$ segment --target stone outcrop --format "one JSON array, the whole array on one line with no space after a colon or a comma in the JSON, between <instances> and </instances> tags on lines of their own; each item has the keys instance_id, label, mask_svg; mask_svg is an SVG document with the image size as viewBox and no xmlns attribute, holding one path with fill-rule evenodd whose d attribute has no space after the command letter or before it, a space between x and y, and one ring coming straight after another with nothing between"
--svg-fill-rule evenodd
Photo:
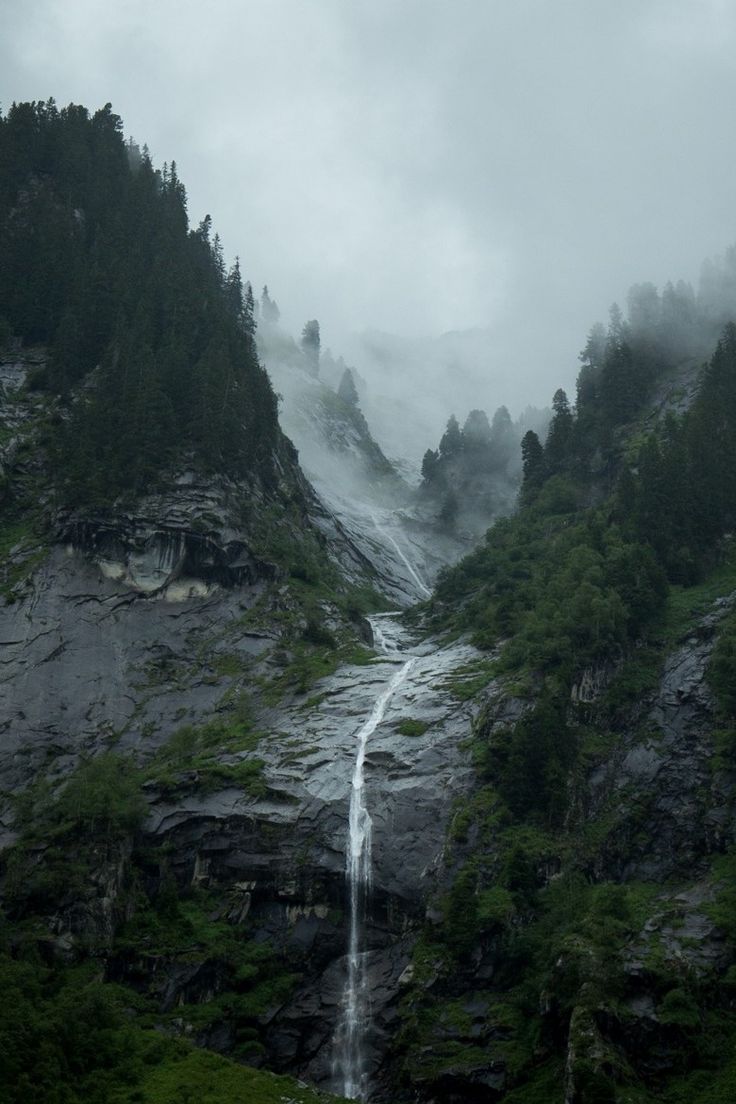
<instances>
[{"instance_id":1,"label":"stone outcrop","mask_svg":"<svg viewBox=\"0 0 736 1104\"><path fill-rule=\"evenodd\" d=\"M228 921L256 940L267 940L302 978L287 1001L272 1007L260 1026L271 1066L330 1083L332 1040L345 971L344 853L355 735L399 661L390 655L339 669L303 694L265 692L289 661L296 617L285 571L264 553L263 526L276 503L283 532L299 541L306 528L346 578L375 584L381 577L360 547L360 530L351 533L303 480L285 444L279 487L245 486L180 472L163 491L135 503L82 514L47 510L55 534L35 568L19 578L0 610L0 684L3 702L0 739L0 790L16 795L44 776L55 790L80 763L108 751L131 758L144 770L178 730L232 717L246 698L258 747L216 753L220 776L184 766L160 784L154 775L142 790L148 807L142 848L164 849L168 873L182 891L197 886L211 891ZM367 1058L377 1073L395 1028L401 984L442 856L453 801L472 786L472 772L464 746L473 710L454 695L450 682L477 654L465 644L412 643L392 621L385 629L418 654L412 676L395 696L369 745L366 762L367 799L374 826L374 887L367 937L374 1017ZM47 921L56 954L69 961L91 942L108 954L120 924L136 911L135 895L125 880L131 852L129 839L119 852L101 845L90 852L91 883L82 895L70 888ZM160 954L115 953L109 973L154 995L162 1014L216 997L227 981L217 961L183 963ZM199 1041L225 1050L233 1044L232 1029L223 1021L201 1029ZM258 787L228 782L227 771L253 759L259 763ZM15 803L10 799L2 811L2 845L16 839ZM398 587L396 598L405 603L415 595ZM10 457L11 480L18 477L17 463Z\"/></svg>"}]
</instances>

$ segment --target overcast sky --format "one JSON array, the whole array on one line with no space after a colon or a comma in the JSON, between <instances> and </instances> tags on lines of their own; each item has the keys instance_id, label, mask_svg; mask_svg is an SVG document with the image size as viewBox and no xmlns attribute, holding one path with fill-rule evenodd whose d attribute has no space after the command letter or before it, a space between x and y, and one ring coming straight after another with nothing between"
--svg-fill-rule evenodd
<instances>
[{"instance_id":1,"label":"overcast sky","mask_svg":"<svg viewBox=\"0 0 736 1104\"><path fill-rule=\"evenodd\" d=\"M267 282L293 328L316 316L336 355L352 332L372 327L409 337L475 327L490 328L486 361L490 392L500 379L497 399L516 407L546 401L558 383L571 388L587 330L634 281L697 278L701 261L736 240L734 113L736 109L736 4L730 0L335 0L115 0L0 0L0 101L48 98L98 107L110 100L129 134L148 144L156 164L175 159L188 192L191 221L211 213L229 258L240 253L244 273L258 286Z\"/></svg>"}]
</instances>

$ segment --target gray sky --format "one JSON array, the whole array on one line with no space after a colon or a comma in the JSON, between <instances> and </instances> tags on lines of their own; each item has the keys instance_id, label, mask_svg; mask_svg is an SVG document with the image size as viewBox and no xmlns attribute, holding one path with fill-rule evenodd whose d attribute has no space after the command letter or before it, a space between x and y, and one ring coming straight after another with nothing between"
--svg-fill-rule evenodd
<instances>
[{"instance_id":1,"label":"gray sky","mask_svg":"<svg viewBox=\"0 0 736 1104\"><path fill-rule=\"evenodd\" d=\"M192 222L210 211L229 258L239 252L244 273L257 285L267 282L293 329L314 316L322 322L323 341L339 354L350 332L372 327L411 337L473 327L488 328L486 407L546 402L557 385L572 386L586 331L633 282L697 277L701 261L736 240L734 111L736 106L736 5L730 0L346 0L148 0L0 0L0 102L53 97L97 107L110 100L132 136L149 145L156 164L175 158L187 188Z\"/></svg>"}]
</instances>

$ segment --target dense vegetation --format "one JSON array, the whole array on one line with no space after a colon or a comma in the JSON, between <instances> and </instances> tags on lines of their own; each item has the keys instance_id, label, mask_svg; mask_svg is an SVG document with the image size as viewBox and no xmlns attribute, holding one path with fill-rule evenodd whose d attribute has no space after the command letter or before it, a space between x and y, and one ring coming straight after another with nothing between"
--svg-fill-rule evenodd
<instances>
[{"instance_id":1,"label":"dense vegetation","mask_svg":"<svg viewBox=\"0 0 736 1104\"><path fill-rule=\"evenodd\" d=\"M601 839L617 824L634 838L647 817L645 802L604 809L587 823L582 808L583 781L615 744L622 713L653 685L664 654L709 599L736 585L731 535L736 515L736 251L708 270L698 296L684 284L632 289L627 320L614 309L608 331L594 327L585 346L575 406L558 390L546 440L528 428L522 443L523 481L518 514L495 523L481 548L443 576L428 611L437 628L471 632L520 706L516 723L497 724L483 711L470 741L478 789L453 816L446 857L453 876L418 944L395 1043L396 1073L410 1094L450 1072L486 1070L493 1050L509 1073L508 1104L551 1104L562 1099L562 1054L569 1041L600 1036L598 1065L583 1061L575 1072L580 1103L720 1104L734 1097L734 976L700 979L667 963L654 940L645 954L659 1025L677 1041L677 1062L644 1085L600 1031L600 1020L637 1032L623 1009L622 950L637 937L665 887L631 880L619 885L601 874ZM296 976L267 940L256 942L233 902L177 880L166 845L149 847L142 829L147 793L175 796L230 783L257 797L267 793L255 732L244 708L197 727L183 726L141 766L110 751L85 762L64 782L40 780L15 802L19 839L3 856L4 911L0 925L0 1094L12 1104L44 1099L56 1104L315 1099L308 1091L191 1047L178 1036L189 1030L205 1046L224 1025L237 1062L259 1062L266 1052L267 1011L289 995ZM174 166L155 171L146 152L124 142L116 115L48 103L14 105L0 123L0 340L43 344L51 354L30 380L36 395L52 397L48 434L60 491L67 504L101 503L150 489L174 463L268 479L277 430L274 395L254 351L254 302L236 264L228 273L208 219L189 231L184 191ZM288 625L288 658L257 685L265 703L302 694L340 662L371 658L324 618L327 607L357 624L376 596L345 588L315 541L288 539L263 509L259 547L289 578L277 605L254 606L245 615L254 629ZM492 420L474 410L462 430L453 417L437 450L425 454L423 490L449 528L463 511L494 513L500 506L487 487L506 480L518 431L502 408ZM736 621L724 618L708 672L718 709L714 765L732 773L736 764ZM670 373L711 353L693 402L648 425L643 416ZM210 969L217 983L184 1006L166 1007L154 985L158 974L196 963ZM710 872L722 887L708 907L728 938L736 936L736 856L726 848ZM299 357L320 370L319 326L305 325ZM348 370L336 402L358 419L356 383ZM476 967L489 948L496 951L490 1002ZM608 690L592 707L580 688L602 671ZM71 950L52 931L72 931L77 913L86 939ZM264 288L260 317L275 333L279 310ZM425 723L407 716L396 729L408 738L424 735ZM241 673L238 656L217 655L218 673ZM463 694L487 682L487 664L464 684ZM8 529L2 548L16 547L19 534ZM120 880L106 896L103 879Z\"/></svg>"},{"instance_id":2,"label":"dense vegetation","mask_svg":"<svg viewBox=\"0 0 736 1104\"><path fill-rule=\"evenodd\" d=\"M0 122L0 323L5 341L11 336L50 348L48 368L37 371L33 384L61 397L67 408L56 439L57 461L64 498L73 503L82 500L109 501L121 492L139 492L151 486L160 472L177 459L242 476L258 467L266 473L277 432L276 398L255 353L252 293L243 283L237 260L228 272L217 235L212 239L209 215L193 230L188 229L185 191L174 164L155 171L147 151L123 140L121 122L108 105L92 115L76 104L60 110L50 102L14 104Z\"/></svg>"},{"instance_id":3,"label":"dense vegetation","mask_svg":"<svg viewBox=\"0 0 736 1104\"><path fill-rule=\"evenodd\" d=\"M275 1104L288 1100L298 1104L323 1104L328 1098L290 1079L248 1068L153 1029L155 1014L130 989L103 982L95 965L65 969L51 969L37 952L28 949L8 955L6 934L0 952L0 980L4 996L0 1018L0 1091L6 1104L36 1104L41 1100L50 1104L179 1104L193 1100L214 1104L240 1104L244 1101Z\"/></svg>"},{"instance_id":4,"label":"dense vegetation","mask_svg":"<svg viewBox=\"0 0 736 1104\"><path fill-rule=\"evenodd\" d=\"M263 1054L262 1027L265 1012L289 993L295 980L268 942L250 940L248 924L229 920L227 902L201 888L178 889L165 843L151 848L141 831L145 807L143 786L172 793L188 786L195 771L206 786L208 748L253 748L258 738L243 721L224 730L222 721L203 730L181 729L145 768L135 768L128 758L109 752L85 762L59 787L42 780L16 800L20 838L4 856L4 910L0 923L0 975L5 996L0 1024L0 1096L10 1104L29 1104L42 1098L63 1104L147 1101L177 1104L197 1087L212 1104L251 1098L265 1104L285 1098L315 1103L321 1097L287 1080L264 1075L210 1053L197 1052L180 1039L184 1021L196 1030L196 1041L207 1043L210 1030L225 1023L232 1038L231 1059L258 1064ZM217 992L200 1003L163 1007L158 985L161 971L189 968L197 962ZM73 929L77 915L87 934L76 953L66 955L49 930L49 915L63 915ZM102 886L118 879L112 917L107 912ZM235 766L231 783L248 786Z\"/></svg>"},{"instance_id":5,"label":"dense vegetation","mask_svg":"<svg viewBox=\"0 0 736 1104\"><path fill-rule=\"evenodd\" d=\"M723 552L722 540L736 520L736 326L728 323L708 364L701 371L697 398L681 416L670 413L648 434L637 429L632 413L646 405L653 383L667 370L666 347L657 344L651 332L647 341L614 310L608 336L595 354L588 339L574 413L561 390L553 398L553 416L544 447L530 430L525 437L521 509L515 517L500 521L487 532L485 544L441 578L433 605L439 621L473 631L476 642L487 648L506 638L497 668L533 677L538 683L536 710L563 709L575 681L592 665L617 662L652 626L668 592L668 584L693 584L717 565ZM595 402L594 395L611 395L616 389L612 380L623 362L640 368L638 381L617 377L617 387L628 396L627 403ZM533 739L520 772L540 772L539 744ZM559 780L565 773L557 759L565 739L549 748L550 770ZM528 718L516 728L517 752L527 743ZM544 802L545 785L533 787L536 803ZM625 416L629 432L621 432ZM517 792L518 777L509 788Z\"/></svg>"},{"instance_id":6,"label":"dense vegetation","mask_svg":"<svg viewBox=\"0 0 736 1104\"><path fill-rule=\"evenodd\" d=\"M548 422L547 412L528 409L523 417L513 422L506 407L501 406L495 413L490 423L484 410L472 410L461 428L455 416L451 415L437 449L428 449L423 456L420 498L433 505L437 513L437 519L443 528L451 530L459 526L475 530L483 530L494 517L512 511L520 473L519 441L530 425L538 429Z\"/></svg>"},{"instance_id":7,"label":"dense vegetation","mask_svg":"<svg viewBox=\"0 0 736 1104\"><path fill-rule=\"evenodd\" d=\"M554 395L552 421L544 444L532 431L523 440L524 476L518 513L493 525L481 547L442 577L428 611L436 626L471 632L478 646L495 649L494 669L520 704L520 719L503 725L482 710L471 745L480 785L471 803L458 809L450 831L452 882L441 904L442 920L429 927L414 956L420 984L407 998L397 1052L405 1078L434 1083L487 1068L489 1050L503 1062L515 1088L503 1099L516 1104L562 1101L564 1077L575 1077L575 1099L586 1102L724 1101L734 1095L734 1063L722 1061L736 1038L730 982L670 963L653 940L641 966L654 992L660 1035L640 1045L645 1066L671 1031L679 1053L644 1083L623 1056L635 1048L620 958L667 892L660 884L608 881L602 844L616 833L635 841L649 815L646 796L631 804L620 799L591 814L585 807L586 776L611 755L632 708L655 685L665 654L714 599L736 587L732 534L736 517L736 331L725 304L736 314L733 250L697 299L683 284L660 299L649 285L633 291L628 322L614 309L609 332L594 327L585 350L574 409L561 390ZM722 730L715 734L715 769L733 770L736 649L733 614L722 625L707 674L720 706ZM649 416L652 398L677 373L697 378L697 395L678 414L676 398L657 420ZM734 893L724 887L712 914L727 934L734 930ZM478 996L474 971L484 953L496 963L491 995ZM730 886L734 856L729 851L710 871L715 883ZM700 370L694 359L725 320L715 351ZM586 678L609 688L592 703L583 691ZM486 999L484 1027L471 1012ZM567 1074L558 1057L569 1046Z\"/></svg>"}]
</instances>

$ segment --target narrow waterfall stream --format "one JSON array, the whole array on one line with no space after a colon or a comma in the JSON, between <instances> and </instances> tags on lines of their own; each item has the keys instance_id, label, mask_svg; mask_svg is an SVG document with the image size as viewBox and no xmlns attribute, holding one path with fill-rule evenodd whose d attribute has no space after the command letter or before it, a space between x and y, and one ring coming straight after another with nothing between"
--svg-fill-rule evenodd
<instances>
[{"instance_id":1,"label":"narrow waterfall stream","mask_svg":"<svg viewBox=\"0 0 736 1104\"><path fill-rule=\"evenodd\" d=\"M418 658L410 656L402 664L376 699L371 714L356 735L357 750L351 785L349 808L349 827L346 851L346 878L349 912L347 974L335 1040L333 1071L340 1092L348 1099L367 1101L369 1090L363 1051L364 1036L370 1021L370 1005L365 952L363 945L366 913L371 884L372 864L371 860L372 820L365 801L364 782L364 765L368 740L382 721L391 698L408 677ZM384 655L397 658L403 655L387 624L390 615L370 617L376 646Z\"/></svg>"},{"instance_id":2,"label":"narrow waterfall stream","mask_svg":"<svg viewBox=\"0 0 736 1104\"><path fill-rule=\"evenodd\" d=\"M427 598L432 594L431 590L421 578L394 537L381 523L376 515L375 511L371 511L370 515L376 529L384 539L390 543L397 553L419 591L422 597Z\"/></svg>"}]
</instances>

